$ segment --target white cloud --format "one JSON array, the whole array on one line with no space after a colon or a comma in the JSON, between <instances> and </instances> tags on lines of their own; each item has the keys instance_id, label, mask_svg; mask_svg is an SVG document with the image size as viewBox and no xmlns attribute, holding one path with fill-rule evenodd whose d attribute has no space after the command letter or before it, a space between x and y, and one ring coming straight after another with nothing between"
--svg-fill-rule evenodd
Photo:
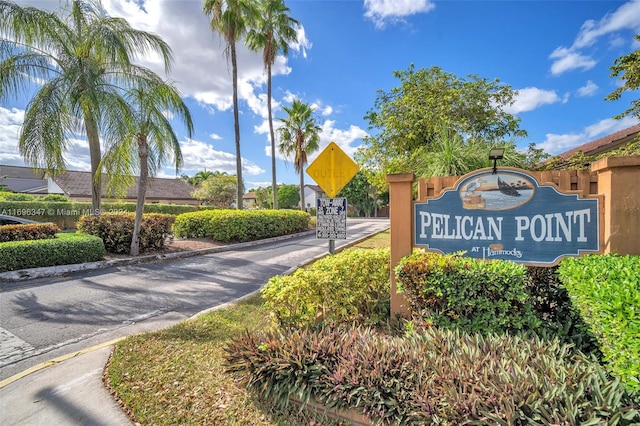
<instances>
[{"instance_id":1,"label":"white cloud","mask_svg":"<svg viewBox=\"0 0 640 426\"><path fill-rule=\"evenodd\" d=\"M582 87L577 90L577 96L582 97L587 97L592 96L596 93L599 88L597 84L590 80L588 80L585 86Z\"/></svg>"},{"instance_id":2,"label":"white cloud","mask_svg":"<svg viewBox=\"0 0 640 426\"><path fill-rule=\"evenodd\" d=\"M543 105L556 103L562 101L555 91L545 90L533 87L526 87L528 88L518 89L518 94L513 104L504 108L504 111L513 114L517 114L522 112L531 111Z\"/></svg>"},{"instance_id":3,"label":"white cloud","mask_svg":"<svg viewBox=\"0 0 640 426\"><path fill-rule=\"evenodd\" d=\"M589 20L584 23L573 44L573 48L582 48L593 45L599 37L625 29L629 29L635 32L640 31L640 0L634 0L620 6L617 10L612 13L605 15L600 21Z\"/></svg>"},{"instance_id":4,"label":"white cloud","mask_svg":"<svg viewBox=\"0 0 640 426\"><path fill-rule=\"evenodd\" d=\"M600 121L584 128L582 132L578 133L562 134L546 134L546 138L544 142L536 144L538 148L542 148L548 153L554 155L561 153L605 136L638 124L637 120L631 117L627 117L620 120L608 118Z\"/></svg>"},{"instance_id":5,"label":"white cloud","mask_svg":"<svg viewBox=\"0 0 640 426\"><path fill-rule=\"evenodd\" d=\"M575 69L580 69L587 70L593 68L597 62L588 56L583 55L576 51L563 47L559 47L548 57L551 59L555 59L551 67L551 73L554 75L559 75L567 71Z\"/></svg>"},{"instance_id":6,"label":"white cloud","mask_svg":"<svg viewBox=\"0 0 640 426\"><path fill-rule=\"evenodd\" d=\"M364 17L374 22L376 28L384 28L387 23L405 22L403 18L420 13L426 13L435 8L435 4L430 0L364 0L365 13Z\"/></svg>"},{"instance_id":7,"label":"white cloud","mask_svg":"<svg viewBox=\"0 0 640 426\"><path fill-rule=\"evenodd\" d=\"M599 38L606 35L610 35L610 46L620 45L620 36L616 33L623 30L630 30L636 33L640 32L640 0L633 0L621 5L616 11L606 15L598 21L594 20L588 20L584 22L574 41L573 45L569 48L562 46L555 49L549 57L554 60L550 70L553 75L559 75L567 71L578 69L588 70L595 66L596 61L582 50L594 45Z\"/></svg>"},{"instance_id":8,"label":"white cloud","mask_svg":"<svg viewBox=\"0 0 640 426\"><path fill-rule=\"evenodd\" d=\"M220 140L223 138L217 134L213 133L212 133L209 135L211 139L216 140Z\"/></svg>"},{"instance_id":9,"label":"white cloud","mask_svg":"<svg viewBox=\"0 0 640 426\"><path fill-rule=\"evenodd\" d=\"M189 175L193 175L199 171L206 170L226 172L229 174L236 174L236 159L235 155L227 152L215 150L213 146L203 142L191 139L180 142L181 150L183 157L184 164L182 173ZM242 158L243 172L249 175L256 175L266 172L258 166L247 159Z\"/></svg>"}]
</instances>

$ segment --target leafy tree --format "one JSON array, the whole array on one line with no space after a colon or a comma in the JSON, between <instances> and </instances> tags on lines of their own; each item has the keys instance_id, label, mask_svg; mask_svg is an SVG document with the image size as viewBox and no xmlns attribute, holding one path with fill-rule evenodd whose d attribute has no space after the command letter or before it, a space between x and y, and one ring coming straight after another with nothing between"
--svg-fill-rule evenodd
<instances>
[{"instance_id":1,"label":"leafy tree","mask_svg":"<svg viewBox=\"0 0 640 426\"><path fill-rule=\"evenodd\" d=\"M261 187L253 190L256 197L256 203L259 207L264 208L273 208L273 204L272 187L263 188Z\"/></svg>"},{"instance_id":2,"label":"leafy tree","mask_svg":"<svg viewBox=\"0 0 640 426\"><path fill-rule=\"evenodd\" d=\"M182 156L179 141L165 113L170 112L175 116L182 119L190 137L193 130L193 124L189 110L173 85L159 79L150 79L151 84L130 89L125 95L126 102L133 110L128 125L127 137L113 143L108 148L102 161L104 169L108 171L109 181L109 189L123 195L135 182L134 173L139 172L137 201L130 253L133 257L139 254L139 234L144 208L144 204L150 176L155 176L158 170L163 167L170 157L173 161L177 173L182 164Z\"/></svg>"},{"instance_id":3,"label":"leafy tree","mask_svg":"<svg viewBox=\"0 0 640 426\"><path fill-rule=\"evenodd\" d=\"M436 143L442 142L442 133L445 128L450 136L463 135L469 141L483 140L492 143L508 137L527 135L519 126L519 119L504 111L504 107L512 104L517 93L510 86L502 84L497 79L490 81L475 75L462 79L437 67L416 70L412 64L407 70L394 72L394 76L400 80L400 85L387 92L379 90L374 106L365 117L369 123L369 129L376 132L365 138L365 147L359 154L359 162L370 170L375 170L378 175L377 183L383 183L385 174L414 171L418 168L418 160L427 153L437 151Z\"/></svg>"},{"instance_id":4,"label":"leafy tree","mask_svg":"<svg viewBox=\"0 0 640 426\"><path fill-rule=\"evenodd\" d=\"M101 150L100 133L108 140L116 140L123 136L116 131L125 127L118 121L126 118L128 108L121 95L123 89L146 77L148 71L131 63L131 57L151 51L159 53L168 72L171 59L171 49L158 35L134 29L125 20L108 16L99 0L69 0L69 7L55 12L48 12L32 7L22 7L11 1L0 0L0 34L7 38L0 39L0 100L12 94L17 95L21 89L28 89L35 80L43 83L27 106L19 140L19 150L27 163L46 170L52 176L65 170L64 154L70 147L70 139L83 131L89 143L92 179L92 210L99 213L101 192Z\"/></svg>"},{"instance_id":5,"label":"leafy tree","mask_svg":"<svg viewBox=\"0 0 640 426\"><path fill-rule=\"evenodd\" d=\"M278 189L277 195L278 199L278 205L282 208L287 209L291 209L296 207L300 201L300 197L298 189L296 185L281 185Z\"/></svg>"},{"instance_id":6,"label":"leafy tree","mask_svg":"<svg viewBox=\"0 0 640 426\"><path fill-rule=\"evenodd\" d=\"M214 172L205 170L204 171L200 171L195 174L194 176L190 177L186 175L185 174L181 175L181 179L195 187L199 186L203 181L210 177L214 175Z\"/></svg>"},{"instance_id":7,"label":"leafy tree","mask_svg":"<svg viewBox=\"0 0 640 426\"><path fill-rule=\"evenodd\" d=\"M242 165L239 120L238 90L237 73L238 69L237 64L236 42L244 37L251 26L256 20L258 12L258 6L255 0L206 0L202 11L211 18L211 28L222 35L228 45L224 53L231 58L233 89L234 126L235 138L237 187L236 199L236 209L243 209L243 204Z\"/></svg>"},{"instance_id":8,"label":"leafy tree","mask_svg":"<svg viewBox=\"0 0 640 426\"><path fill-rule=\"evenodd\" d=\"M640 87L640 49L616 59L610 68L611 72L610 77L618 77L624 81L624 85L618 88L613 92L605 97L605 100L613 101L619 99L625 91L637 91ZM622 113L613 118L620 119L628 115L633 115L640 120L640 99L631 100L631 107ZM640 43L640 34L638 34L633 38Z\"/></svg>"},{"instance_id":9,"label":"leafy tree","mask_svg":"<svg viewBox=\"0 0 640 426\"><path fill-rule=\"evenodd\" d=\"M337 195L339 197L344 197L347 199L347 203L354 207L357 216L363 216L370 217L376 215L379 204L378 189L368 181L364 171L359 171L345 186Z\"/></svg>"},{"instance_id":10,"label":"leafy tree","mask_svg":"<svg viewBox=\"0 0 640 426\"><path fill-rule=\"evenodd\" d=\"M282 125L278 130L280 141L279 149L281 153L287 157L294 156L294 168L300 177L299 189L300 193L301 209L305 210L304 187L304 167L307 163L307 154L311 154L319 148L319 133L321 129L316 123L316 119L313 114L314 110L308 105L297 99L295 99L290 107L282 107L288 116L284 118L278 118Z\"/></svg>"},{"instance_id":11,"label":"leafy tree","mask_svg":"<svg viewBox=\"0 0 640 426\"><path fill-rule=\"evenodd\" d=\"M260 5L260 13L254 28L249 31L247 37L248 45L254 50L263 50L263 61L267 75L267 100L271 147L272 179L273 208L278 209L277 198L276 165L275 138L272 115L272 66L275 62L277 54L281 51L285 56L288 52L289 44L297 38L295 27L299 22L289 16L290 9L285 4L283 0L263 0Z\"/></svg>"},{"instance_id":12,"label":"leafy tree","mask_svg":"<svg viewBox=\"0 0 640 426\"><path fill-rule=\"evenodd\" d=\"M219 172L203 181L200 186L191 193L191 195L206 204L217 207L228 207L232 205L237 191L237 177L233 175L229 175L224 172Z\"/></svg>"}]
</instances>

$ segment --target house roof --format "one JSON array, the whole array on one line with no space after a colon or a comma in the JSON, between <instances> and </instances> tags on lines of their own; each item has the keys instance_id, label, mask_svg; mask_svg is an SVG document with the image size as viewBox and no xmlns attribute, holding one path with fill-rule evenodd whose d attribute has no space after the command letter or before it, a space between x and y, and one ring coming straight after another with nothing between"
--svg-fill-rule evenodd
<instances>
[{"instance_id":1,"label":"house roof","mask_svg":"<svg viewBox=\"0 0 640 426\"><path fill-rule=\"evenodd\" d=\"M586 155L596 155L616 149L635 139L640 132L640 124L619 131L593 141L584 144L557 155L562 158L569 158L580 151L581 151Z\"/></svg>"},{"instance_id":2,"label":"house roof","mask_svg":"<svg viewBox=\"0 0 640 426\"><path fill-rule=\"evenodd\" d=\"M304 186L314 191L315 192L319 193L323 193L324 192L321 187L317 185L305 184Z\"/></svg>"},{"instance_id":3,"label":"house roof","mask_svg":"<svg viewBox=\"0 0 640 426\"><path fill-rule=\"evenodd\" d=\"M243 199L256 199L256 195L255 192L249 192L243 195Z\"/></svg>"},{"instance_id":4,"label":"house roof","mask_svg":"<svg viewBox=\"0 0 640 426\"><path fill-rule=\"evenodd\" d=\"M47 181L43 170L28 167L0 165L0 176L8 176L2 182L15 192L47 193ZM149 178L149 184L145 197L150 200L156 199L195 200L190 194L194 189L191 185L181 179ZM51 179L62 189L68 197L91 197L91 173L82 171L67 171ZM125 198L137 199L139 177L136 177L134 185L128 190ZM106 198L106 188L103 184L102 196Z\"/></svg>"},{"instance_id":5,"label":"house roof","mask_svg":"<svg viewBox=\"0 0 640 426\"><path fill-rule=\"evenodd\" d=\"M154 178L149 178L149 184L147 188L146 195L146 199L162 199L193 200L193 197L189 194L193 191L193 187L185 181L178 179ZM72 197L91 196L91 172L75 171L66 171L66 172L53 178L53 179L67 195ZM136 176L134 185L128 189L125 198L137 198L139 181L139 177ZM106 197L106 188L103 183L102 192L102 196Z\"/></svg>"}]
</instances>

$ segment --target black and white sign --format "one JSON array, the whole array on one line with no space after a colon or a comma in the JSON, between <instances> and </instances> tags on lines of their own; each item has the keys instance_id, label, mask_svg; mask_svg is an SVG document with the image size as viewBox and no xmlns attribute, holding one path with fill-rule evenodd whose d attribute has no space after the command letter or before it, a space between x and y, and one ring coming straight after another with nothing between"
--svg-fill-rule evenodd
<instances>
[{"instance_id":1,"label":"black and white sign","mask_svg":"<svg viewBox=\"0 0 640 426\"><path fill-rule=\"evenodd\" d=\"M331 240L342 239L346 239L347 198L318 198L316 203L317 207L317 218L316 231L317 239L327 239Z\"/></svg>"}]
</instances>

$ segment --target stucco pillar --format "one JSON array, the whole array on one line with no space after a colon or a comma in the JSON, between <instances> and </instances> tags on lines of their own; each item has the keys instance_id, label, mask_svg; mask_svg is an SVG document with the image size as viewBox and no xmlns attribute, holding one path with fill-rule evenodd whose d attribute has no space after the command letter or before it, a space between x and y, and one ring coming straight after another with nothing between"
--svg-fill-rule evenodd
<instances>
[{"instance_id":1,"label":"stucco pillar","mask_svg":"<svg viewBox=\"0 0 640 426\"><path fill-rule=\"evenodd\" d=\"M387 175L387 182L389 183L390 227L391 257L390 264L391 268L390 281L391 318L394 319L398 313L405 318L409 318L410 314L410 309L403 294L397 293L396 279L393 270L401 258L412 253L413 210L412 185L414 178L414 173L397 174Z\"/></svg>"},{"instance_id":2,"label":"stucco pillar","mask_svg":"<svg viewBox=\"0 0 640 426\"><path fill-rule=\"evenodd\" d=\"M612 157L600 159L592 164L591 170L598 173L598 193L604 195L604 221L601 225L604 229L604 236L603 247L604 253L617 253L623 255L629 254L640 255L640 156L632 156L630 157Z\"/></svg>"}]
</instances>

